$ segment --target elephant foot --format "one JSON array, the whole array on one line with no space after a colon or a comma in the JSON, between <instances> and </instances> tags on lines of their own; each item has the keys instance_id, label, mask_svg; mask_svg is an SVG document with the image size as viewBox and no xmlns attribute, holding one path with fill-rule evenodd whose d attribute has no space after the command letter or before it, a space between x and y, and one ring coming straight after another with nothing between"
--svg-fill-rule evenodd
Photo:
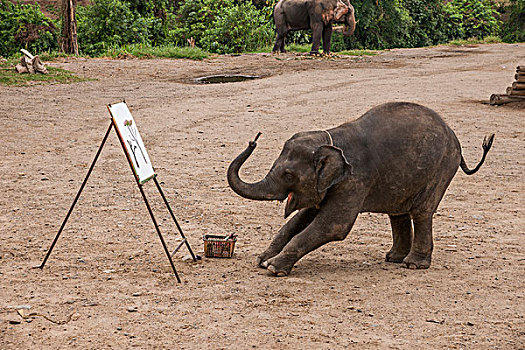
<instances>
[{"instance_id":1,"label":"elephant foot","mask_svg":"<svg viewBox=\"0 0 525 350\"><path fill-rule=\"evenodd\" d=\"M320 52L318 51L310 51L309 54L311 56L320 57L322 56Z\"/></svg>"},{"instance_id":2,"label":"elephant foot","mask_svg":"<svg viewBox=\"0 0 525 350\"><path fill-rule=\"evenodd\" d=\"M430 267L431 263L431 254L427 255L412 252L404 258L402 262L406 265L407 268L412 269L426 269Z\"/></svg>"},{"instance_id":3,"label":"elephant foot","mask_svg":"<svg viewBox=\"0 0 525 350\"><path fill-rule=\"evenodd\" d=\"M397 263L402 263L404 259L408 254L408 252L399 252L394 250L390 250L386 255L386 259L384 259L388 262Z\"/></svg>"},{"instance_id":4,"label":"elephant foot","mask_svg":"<svg viewBox=\"0 0 525 350\"><path fill-rule=\"evenodd\" d=\"M288 272L282 270L278 270L275 266L271 265L268 265L267 269L275 276L278 277L284 277L288 275Z\"/></svg>"},{"instance_id":5,"label":"elephant foot","mask_svg":"<svg viewBox=\"0 0 525 350\"><path fill-rule=\"evenodd\" d=\"M256 264L258 267L265 268L267 267L267 261L260 257L259 256L256 260Z\"/></svg>"},{"instance_id":6,"label":"elephant foot","mask_svg":"<svg viewBox=\"0 0 525 350\"><path fill-rule=\"evenodd\" d=\"M262 268L267 268L268 266L268 260L274 257L280 253L280 251L276 251L268 249L269 250L267 250L257 257L256 262L257 266L261 267Z\"/></svg>"},{"instance_id":7,"label":"elephant foot","mask_svg":"<svg viewBox=\"0 0 525 350\"><path fill-rule=\"evenodd\" d=\"M266 267L268 271L269 271L274 275L278 277L288 276L289 275L294 264L296 260L290 256L286 256L280 253L279 255L262 263L267 266Z\"/></svg>"}]
</instances>

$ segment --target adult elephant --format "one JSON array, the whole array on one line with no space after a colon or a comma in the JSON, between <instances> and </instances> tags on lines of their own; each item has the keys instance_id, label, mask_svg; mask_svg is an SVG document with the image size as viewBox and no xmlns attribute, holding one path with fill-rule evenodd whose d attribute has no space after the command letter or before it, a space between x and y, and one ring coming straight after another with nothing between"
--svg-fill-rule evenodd
<instances>
[{"instance_id":1,"label":"adult elephant","mask_svg":"<svg viewBox=\"0 0 525 350\"><path fill-rule=\"evenodd\" d=\"M426 268L430 266L433 247L432 230L432 217L459 166L468 175L475 173L483 163L493 141L494 135L484 139L482 159L473 171L468 168L462 155L460 144L454 133L436 112L420 105L409 103L388 103L372 109L356 120L329 130L304 132L296 134L285 143L283 150L264 179L252 185L241 180L238 173L240 168L256 147L255 140L230 164L227 174L229 185L239 196L256 200L287 200L285 218L295 211L299 211L279 231L267 250L258 257L258 264L276 275L288 275L296 262L307 253L331 241L343 240L349 233L359 213L364 212L385 213L389 215L393 234L393 246L386 255L386 261L403 263L410 268Z\"/></svg>"},{"instance_id":2,"label":"adult elephant","mask_svg":"<svg viewBox=\"0 0 525 350\"><path fill-rule=\"evenodd\" d=\"M348 0L280 0L276 5L274 9L274 19L277 32L277 38L272 52L285 52L285 39L289 31L295 30L312 29L312 45L311 54L315 54L319 53L320 42L322 37L323 43L323 52L327 55L330 51L330 47L332 31L332 23L344 23L343 31L343 35L348 36L352 35L356 26L354 9Z\"/></svg>"}]
</instances>

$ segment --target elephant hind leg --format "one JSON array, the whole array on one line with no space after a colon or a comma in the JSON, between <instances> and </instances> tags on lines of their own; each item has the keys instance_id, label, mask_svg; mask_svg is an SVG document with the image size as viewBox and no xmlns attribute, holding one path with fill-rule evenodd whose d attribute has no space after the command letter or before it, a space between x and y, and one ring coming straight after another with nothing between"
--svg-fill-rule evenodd
<instances>
[{"instance_id":1,"label":"elephant hind leg","mask_svg":"<svg viewBox=\"0 0 525 350\"><path fill-rule=\"evenodd\" d=\"M407 268L424 269L430 267L433 248L432 225L432 212L431 214L417 217L414 217L414 237L411 249L408 255L403 260L403 262Z\"/></svg>"},{"instance_id":2,"label":"elephant hind leg","mask_svg":"<svg viewBox=\"0 0 525 350\"><path fill-rule=\"evenodd\" d=\"M410 215L407 214L403 215L389 215L391 225L392 229L393 243L392 247L386 255L386 261L388 262L401 263L405 257L409 254L412 244L413 234L412 221Z\"/></svg>"}]
</instances>

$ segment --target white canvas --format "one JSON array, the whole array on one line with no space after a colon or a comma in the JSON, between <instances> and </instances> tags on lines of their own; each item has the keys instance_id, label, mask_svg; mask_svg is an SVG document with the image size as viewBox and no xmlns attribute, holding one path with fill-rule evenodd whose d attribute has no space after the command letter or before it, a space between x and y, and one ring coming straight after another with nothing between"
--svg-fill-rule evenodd
<instances>
[{"instance_id":1,"label":"white canvas","mask_svg":"<svg viewBox=\"0 0 525 350\"><path fill-rule=\"evenodd\" d=\"M125 149L132 163L134 171L141 184L151 179L156 176L146 149L139 133L135 122L125 102L115 104L107 106L108 107L113 119L114 124L119 135L125 146Z\"/></svg>"}]
</instances>

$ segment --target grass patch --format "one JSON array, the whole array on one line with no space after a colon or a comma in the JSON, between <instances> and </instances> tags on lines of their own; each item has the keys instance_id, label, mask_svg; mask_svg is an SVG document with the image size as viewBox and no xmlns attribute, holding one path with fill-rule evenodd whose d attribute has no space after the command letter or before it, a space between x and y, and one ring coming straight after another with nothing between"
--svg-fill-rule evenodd
<instances>
[{"instance_id":1,"label":"grass patch","mask_svg":"<svg viewBox=\"0 0 525 350\"><path fill-rule=\"evenodd\" d=\"M131 57L135 57L140 59L157 58L188 59L197 60L201 60L209 57L209 53L199 48L168 46L159 46L153 47L140 44L136 44L132 45L126 45L119 48L112 48L107 50L98 57L122 58Z\"/></svg>"},{"instance_id":2,"label":"grass patch","mask_svg":"<svg viewBox=\"0 0 525 350\"><path fill-rule=\"evenodd\" d=\"M71 72L63 69L47 66L48 74L21 74L17 73L14 67L20 61L17 59L11 59L4 61L0 61L0 85L17 86L21 86L35 84L66 84L91 80L89 79L78 77Z\"/></svg>"},{"instance_id":3,"label":"grass patch","mask_svg":"<svg viewBox=\"0 0 525 350\"><path fill-rule=\"evenodd\" d=\"M502 39L496 36L487 36L486 38L480 39L476 38L476 37L463 40L454 40L450 42L449 41L449 45L460 46L469 45L484 44L488 44L503 43Z\"/></svg>"},{"instance_id":4,"label":"grass patch","mask_svg":"<svg viewBox=\"0 0 525 350\"><path fill-rule=\"evenodd\" d=\"M306 53L310 52L311 48L311 44L304 44L300 45L291 43L293 44L286 45L285 48L287 50L291 52Z\"/></svg>"},{"instance_id":5,"label":"grass patch","mask_svg":"<svg viewBox=\"0 0 525 350\"><path fill-rule=\"evenodd\" d=\"M375 56L379 54L380 52L381 51L363 50L343 50L345 51L335 52L336 56L337 55L358 56Z\"/></svg>"}]
</instances>

